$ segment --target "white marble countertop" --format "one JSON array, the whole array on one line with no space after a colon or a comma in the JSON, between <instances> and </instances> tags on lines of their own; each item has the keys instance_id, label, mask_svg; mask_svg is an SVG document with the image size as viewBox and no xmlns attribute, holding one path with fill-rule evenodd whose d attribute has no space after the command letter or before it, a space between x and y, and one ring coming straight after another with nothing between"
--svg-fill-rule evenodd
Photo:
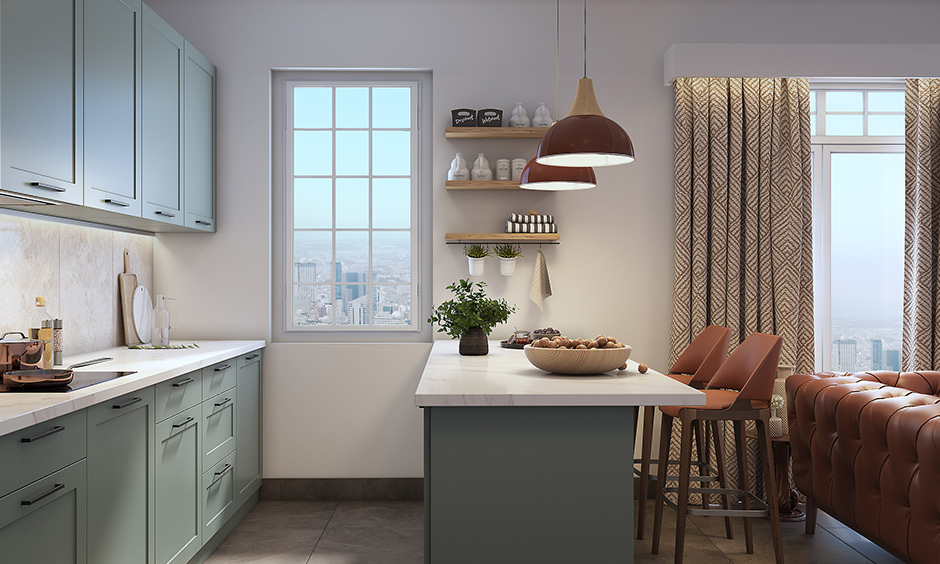
<instances>
[{"instance_id":1,"label":"white marble countertop","mask_svg":"<svg viewBox=\"0 0 940 564\"><path fill-rule=\"evenodd\" d=\"M0 435L4 435L53 418L85 408L160 382L266 346L264 340L239 341L204 341L198 340L199 349L187 349L136 350L120 347L63 358L63 367L101 357L113 357L111 361L76 369L77 372L114 371L136 371L136 373L69 392L0 393Z\"/></svg>"},{"instance_id":2,"label":"white marble countertop","mask_svg":"<svg viewBox=\"0 0 940 564\"><path fill-rule=\"evenodd\" d=\"M461 356L458 352L458 340L436 340L415 393L415 404L419 407L454 406L634 406L657 405L704 405L706 395L651 369L641 375L637 369L638 363L631 358L625 371L612 371L602 375L580 376L569 376L547 373L529 363L523 350L502 348L498 341L489 341L489 354L484 356Z\"/></svg>"}]
</instances>

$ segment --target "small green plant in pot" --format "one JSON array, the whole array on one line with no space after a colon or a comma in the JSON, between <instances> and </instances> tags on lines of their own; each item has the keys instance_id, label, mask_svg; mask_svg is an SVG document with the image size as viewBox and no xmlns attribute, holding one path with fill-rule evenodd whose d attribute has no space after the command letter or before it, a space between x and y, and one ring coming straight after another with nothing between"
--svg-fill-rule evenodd
<instances>
[{"instance_id":1,"label":"small green plant in pot","mask_svg":"<svg viewBox=\"0 0 940 564\"><path fill-rule=\"evenodd\" d=\"M492 255L491 251L487 246L480 244L472 244L464 246L464 253L468 258L470 276L478 276L484 274L484 264L485 258Z\"/></svg>"},{"instance_id":2,"label":"small green plant in pot","mask_svg":"<svg viewBox=\"0 0 940 564\"><path fill-rule=\"evenodd\" d=\"M453 299L443 302L433 309L428 322L439 326L438 331L460 339L459 352L463 355L486 355L488 351L487 337L495 325L506 322L511 314L516 311L516 306L509 306L505 299L493 299L487 297L484 288L485 282L472 282L468 279L462 279L446 287L455 295Z\"/></svg>"},{"instance_id":3,"label":"small green plant in pot","mask_svg":"<svg viewBox=\"0 0 940 564\"><path fill-rule=\"evenodd\" d=\"M523 256L520 247L509 243L498 245L494 249L496 254L500 259L500 275L509 276L513 274L516 266L516 259Z\"/></svg>"}]
</instances>

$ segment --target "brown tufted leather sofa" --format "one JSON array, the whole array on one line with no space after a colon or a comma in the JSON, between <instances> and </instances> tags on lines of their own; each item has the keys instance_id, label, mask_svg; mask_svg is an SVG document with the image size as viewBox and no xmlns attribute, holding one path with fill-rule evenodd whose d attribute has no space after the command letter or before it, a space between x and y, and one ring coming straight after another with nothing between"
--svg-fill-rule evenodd
<instances>
[{"instance_id":1,"label":"brown tufted leather sofa","mask_svg":"<svg viewBox=\"0 0 940 564\"><path fill-rule=\"evenodd\" d=\"M806 533L812 533L815 526L815 509L820 508L897 556L909 562L937 564L940 560L940 396L940 370L904 373L879 371L853 374L822 373L811 375L797 374L788 378L786 383L793 472L796 485L807 497Z\"/></svg>"}]
</instances>

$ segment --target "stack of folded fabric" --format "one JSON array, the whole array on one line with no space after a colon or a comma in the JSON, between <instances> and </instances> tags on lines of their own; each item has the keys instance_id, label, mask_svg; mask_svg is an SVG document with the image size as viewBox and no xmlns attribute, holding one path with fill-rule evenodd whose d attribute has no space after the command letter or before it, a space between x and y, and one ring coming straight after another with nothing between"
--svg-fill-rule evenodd
<instances>
[{"instance_id":1,"label":"stack of folded fabric","mask_svg":"<svg viewBox=\"0 0 940 564\"><path fill-rule=\"evenodd\" d=\"M535 214L537 213L523 214L511 213L510 218L506 224L506 233L557 233L557 228L554 222L553 216L549 214Z\"/></svg>"}]
</instances>

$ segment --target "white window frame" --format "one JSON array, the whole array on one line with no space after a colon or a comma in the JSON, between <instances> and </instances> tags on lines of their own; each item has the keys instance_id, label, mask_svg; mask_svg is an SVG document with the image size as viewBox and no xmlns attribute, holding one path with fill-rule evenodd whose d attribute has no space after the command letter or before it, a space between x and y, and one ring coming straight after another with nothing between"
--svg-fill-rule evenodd
<instances>
[{"instance_id":1,"label":"white window frame","mask_svg":"<svg viewBox=\"0 0 940 564\"><path fill-rule=\"evenodd\" d=\"M291 342L426 341L432 336L425 320L430 309L429 297L424 296L421 290L430 283L430 242L426 235L430 226L430 198L423 193L430 187L430 161L422 153L430 151L430 142L422 122L429 122L430 106L425 100L430 98L430 73L422 70L355 70L314 69L272 71L272 213L273 243L272 342ZM370 163L369 227L352 229L337 228L316 230L333 232L333 254L328 281L316 285L330 286L333 294L336 286L365 286L369 296L374 286L411 285L411 325L373 325L375 311L369 299L370 325L323 325L299 326L293 324L294 267L293 150L293 90L294 86L365 86L378 87L405 86L412 88L411 157L411 284L372 282L372 234L377 232L405 231L409 229L377 229L372 227L372 179ZM369 271L366 280L355 284L335 281L335 234L342 231L369 231ZM334 222L336 201L334 184L333 210ZM332 178L335 184L335 152ZM336 131L334 118L332 130Z\"/></svg>"}]
</instances>

